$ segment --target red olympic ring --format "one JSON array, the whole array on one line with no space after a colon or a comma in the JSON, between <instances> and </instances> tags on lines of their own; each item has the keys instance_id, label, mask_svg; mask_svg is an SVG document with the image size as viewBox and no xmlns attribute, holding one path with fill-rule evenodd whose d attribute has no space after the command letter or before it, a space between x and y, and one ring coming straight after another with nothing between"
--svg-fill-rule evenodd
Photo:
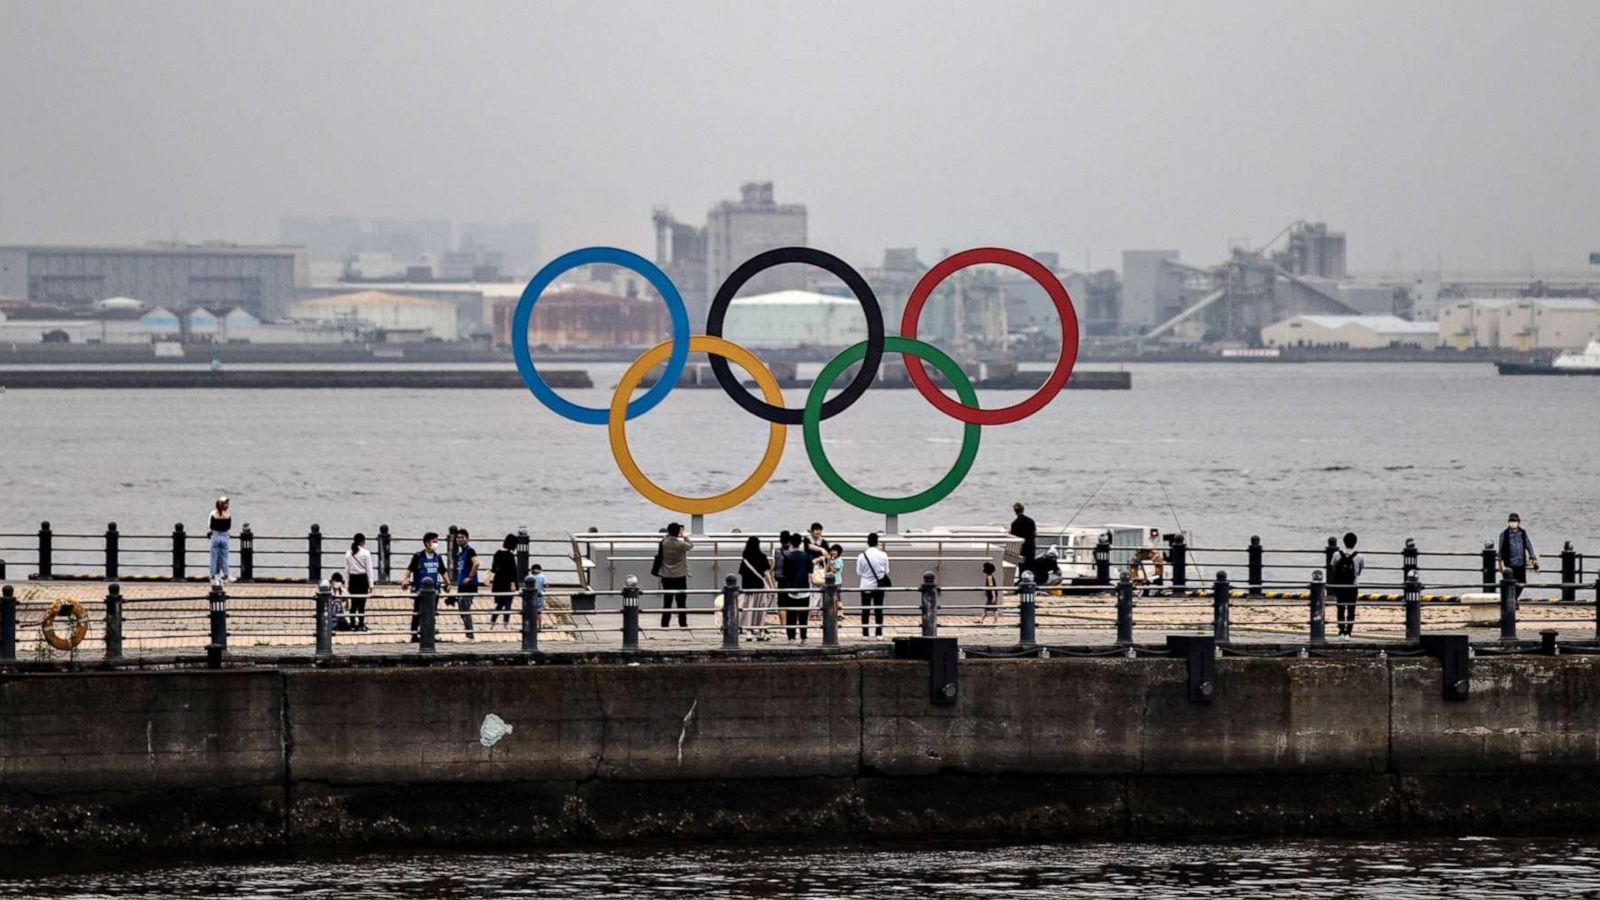
<instances>
[{"instance_id":1,"label":"red olympic ring","mask_svg":"<svg viewBox=\"0 0 1600 900\"><path fill-rule=\"evenodd\" d=\"M1002 248L986 247L961 251L939 262L921 278L907 300L901 324L901 336L917 339L917 326L923 306L942 281L962 268L983 264L1006 266L1027 274L1044 289L1054 303L1062 323L1061 350L1056 366L1042 387L1023 401L1004 408L984 409L968 406L944 394L929 378L921 359L908 354L903 358L909 378L923 396L941 412L966 424L981 425L1010 424L1032 415L1049 403L1064 388L1075 366L1079 341L1077 316L1071 298L1058 278L1040 262L1017 251Z\"/></svg>"}]
</instances>

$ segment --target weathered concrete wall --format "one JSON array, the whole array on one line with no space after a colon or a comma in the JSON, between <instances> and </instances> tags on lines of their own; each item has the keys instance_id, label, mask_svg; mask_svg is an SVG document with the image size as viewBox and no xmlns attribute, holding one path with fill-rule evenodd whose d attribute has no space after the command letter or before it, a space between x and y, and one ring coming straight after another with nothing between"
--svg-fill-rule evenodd
<instances>
[{"instance_id":1,"label":"weathered concrete wall","mask_svg":"<svg viewBox=\"0 0 1600 900\"><path fill-rule=\"evenodd\" d=\"M1185 697L1183 665L1173 660L966 660L960 666L960 699L949 708L931 705L925 663L893 660L172 672L0 676L0 844L227 845L296 842L496 841L755 834L1165 835L1367 833L1460 827L1491 831L1600 828L1600 789L1588 772L1600 759L1600 660L1593 657L1481 657L1473 662L1472 695L1466 703L1444 702L1434 660L1218 660L1214 702L1193 705ZM478 742L479 726L493 712L515 728L492 748Z\"/></svg>"}]
</instances>

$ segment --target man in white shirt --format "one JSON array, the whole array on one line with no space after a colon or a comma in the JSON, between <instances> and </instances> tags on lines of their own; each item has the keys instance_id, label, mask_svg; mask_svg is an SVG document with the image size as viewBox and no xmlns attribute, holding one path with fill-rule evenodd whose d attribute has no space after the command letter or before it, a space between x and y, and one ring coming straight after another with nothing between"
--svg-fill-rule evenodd
<instances>
[{"instance_id":1,"label":"man in white shirt","mask_svg":"<svg viewBox=\"0 0 1600 900\"><path fill-rule=\"evenodd\" d=\"M871 532L867 537L867 547L857 556L856 569L860 584L862 605L861 618L863 637L870 637L869 618L875 611L876 617L876 636L881 638L883 634L883 622L884 588L892 587L889 559L884 551L879 548L879 535Z\"/></svg>"}]
</instances>

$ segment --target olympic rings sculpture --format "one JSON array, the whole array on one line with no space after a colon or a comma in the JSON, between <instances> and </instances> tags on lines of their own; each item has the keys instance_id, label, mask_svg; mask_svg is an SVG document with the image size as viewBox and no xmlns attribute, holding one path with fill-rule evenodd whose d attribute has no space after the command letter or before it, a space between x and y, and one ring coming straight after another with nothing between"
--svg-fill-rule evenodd
<instances>
[{"instance_id":1,"label":"olympic rings sculpture","mask_svg":"<svg viewBox=\"0 0 1600 900\"><path fill-rule=\"evenodd\" d=\"M511 321L513 355L523 381L538 400L557 414L581 424L606 425L612 453L622 475L642 496L659 506L684 514L704 515L729 509L753 497L775 472L786 442L786 426L801 425L808 458L819 477L836 496L856 507L890 516L922 510L947 497L966 476L977 456L982 426L1009 424L1036 414L1064 388L1075 366L1078 348L1077 314L1069 294L1051 271L1033 258L1013 250L989 247L964 250L944 259L922 276L908 298L898 336L887 335L879 302L868 283L854 268L834 255L810 247L784 247L760 253L737 268L717 290L710 305L704 334L691 335L684 299L672 281L656 265L634 253L613 247L589 247L566 253L544 266L525 287ZM998 265L1018 270L1033 279L1049 296L1062 322L1061 354L1041 388L1019 403L996 409L980 409L974 387L959 365L941 350L916 338L922 309L943 280L973 265ZM620 378L607 408L581 406L558 395L539 375L528 344L528 329L538 297L561 275L575 267L597 263L611 264L641 274L656 290L668 308L672 337L639 355ZM829 462L821 438L821 423L851 407L874 382L885 352L901 354L912 384L937 409L964 424L961 451L948 473L933 486L912 495L888 498L870 494L847 482ZM722 337L726 315L738 290L761 271L786 263L806 264L828 271L845 283L860 304L867 321L867 339L843 350L825 365L810 388L803 408L786 408L778 380L753 352ZM731 489L711 496L695 497L672 493L655 484L636 464L626 439L626 423L656 407L676 385L692 352L707 354L720 387L744 410L769 423L766 452L750 475ZM631 398L647 373L665 360L665 372L640 397ZM761 399L750 394L731 371L730 362L748 372L761 392ZM925 362L939 371L955 390L955 399L943 393L925 370ZM858 362L859 369L836 397L826 399L837 379Z\"/></svg>"}]
</instances>

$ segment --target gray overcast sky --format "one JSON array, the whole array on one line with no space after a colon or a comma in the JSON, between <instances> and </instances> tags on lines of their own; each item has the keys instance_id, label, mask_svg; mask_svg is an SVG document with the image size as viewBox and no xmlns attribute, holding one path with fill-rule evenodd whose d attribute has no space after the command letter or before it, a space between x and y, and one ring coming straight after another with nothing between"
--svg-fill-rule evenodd
<instances>
[{"instance_id":1,"label":"gray overcast sky","mask_svg":"<svg viewBox=\"0 0 1600 900\"><path fill-rule=\"evenodd\" d=\"M1600 243L1600 5L1590 0L1536 3L606 3L73 3L8 0L1 5L0 241L131 241L153 238L273 240L282 214L539 221L545 255L590 242L650 249L649 207L664 202L690 222L748 178L775 179L780 200L809 204L813 243L865 263L887 246L917 245L930 263L940 248L985 244L1059 250L1070 264L1120 265L1121 248L1175 247L1197 262L1221 257L1233 236L1263 242L1294 218L1322 219L1347 231L1353 268L1465 267L1579 269Z\"/></svg>"}]
</instances>

